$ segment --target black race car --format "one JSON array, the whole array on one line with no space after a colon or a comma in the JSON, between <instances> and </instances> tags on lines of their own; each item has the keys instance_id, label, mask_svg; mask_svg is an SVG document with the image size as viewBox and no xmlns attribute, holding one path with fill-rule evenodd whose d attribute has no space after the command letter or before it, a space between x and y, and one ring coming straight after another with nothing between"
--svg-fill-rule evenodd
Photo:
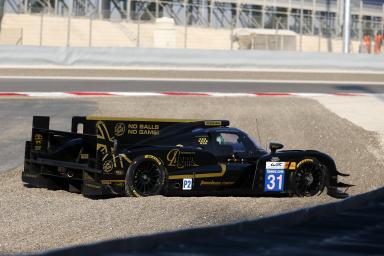
<instances>
[{"instance_id":1,"label":"black race car","mask_svg":"<svg viewBox=\"0 0 384 256\"><path fill-rule=\"evenodd\" d=\"M341 192L339 188L346 190L350 185L338 181L338 176L349 176L339 172L333 159L326 154L312 150L281 150L283 145L276 143L270 143L270 153L261 148L255 140L239 129L229 127L229 120L194 120L96 117L73 117L71 132L49 130L49 117L35 116L33 120L32 139L26 142L24 171L21 179L32 186L53 189L66 189L73 192L79 192L87 196L116 195L139 196L164 195L186 196L191 195L273 196L312 196L320 194L325 188L330 196L341 198L349 196L346 192Z\"/></svg>"}]
</instances>

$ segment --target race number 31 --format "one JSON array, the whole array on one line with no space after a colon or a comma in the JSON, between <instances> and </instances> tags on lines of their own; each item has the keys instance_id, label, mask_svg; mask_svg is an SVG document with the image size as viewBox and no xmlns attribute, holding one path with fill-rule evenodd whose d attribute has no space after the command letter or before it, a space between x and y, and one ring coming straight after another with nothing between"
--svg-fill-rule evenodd
<instances>
[{"instance_id":1,"label":"race number 31","mask_svg":"<svg viewBox=\"0 0 384 256\"><path fill-rule=\"evenodd\" d=\"M188 179L183 179L183 190L191 190L192 188L192 179L186 178Z\"/></svg>"},{"instance_id":2,"label":"race number 31","mask_svg":"<svg viewBox=\"0 0 384 256\"><path fill-rule=\"evenodd\" d=\"M266 169L265 176L265 183L264 190L267 191L283 191L284 189L284 170L274 170Z\"/></svg>"}]
</instances>

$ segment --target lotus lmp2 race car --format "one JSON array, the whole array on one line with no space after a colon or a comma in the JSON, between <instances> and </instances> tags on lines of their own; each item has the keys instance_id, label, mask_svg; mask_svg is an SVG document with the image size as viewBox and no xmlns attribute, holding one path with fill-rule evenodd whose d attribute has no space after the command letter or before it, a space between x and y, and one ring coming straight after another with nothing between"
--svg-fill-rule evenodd
<instances>
[{"instance_id":1,"label":"lotus lmp2 race car","mask_svg":"<svg viewBox=\"0 0 384 256\"><path fill-rule=\"evenodd\" d=\"M34 116L31 141L26 141L24 169L22 173L22 181L32 186L53 189L63 189L81 193L86 196L121 195L137 197L157 195L178 196L195 196L210 195L233 196L312 196L320 194L325 188L330 196L343 199L349 195L345 192L350 185L338 181L338 176L349 176L339 172L333 159L322 152L311 150L281 150L283 145L276 143L270 143L270 152L266 151L244 132L236 128L229 127L229 120L192 120L96 117L73 117L71 132L49 130L50 117Z\"/></svg>"}]
</instances>

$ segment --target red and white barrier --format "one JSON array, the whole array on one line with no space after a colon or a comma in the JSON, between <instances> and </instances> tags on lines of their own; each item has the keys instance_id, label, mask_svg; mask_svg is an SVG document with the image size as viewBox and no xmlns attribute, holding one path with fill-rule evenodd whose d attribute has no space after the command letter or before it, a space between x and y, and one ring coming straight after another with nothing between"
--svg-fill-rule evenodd
<instances>
[{"instance_id":1,"label":"red and white barrier","mask_svg":"<svg viewBox=\"0 0 384 256\"><path fill-rule=\"evenodd\" d=\"M80 91L75 92L0 92L0 97L67 97L93 97L100 96L105 97L118 96L123 97L146 96L193 96L222 97L282 97L289 96L312 97L323 96L327 95L338 96L369 96L374 94L360 93L344 93L340 92L332 93L299 93L269 92L247 93L233 93L211 92L182 92L178 91L170 92L100 92Z\"/></svg>"}]
</instances>

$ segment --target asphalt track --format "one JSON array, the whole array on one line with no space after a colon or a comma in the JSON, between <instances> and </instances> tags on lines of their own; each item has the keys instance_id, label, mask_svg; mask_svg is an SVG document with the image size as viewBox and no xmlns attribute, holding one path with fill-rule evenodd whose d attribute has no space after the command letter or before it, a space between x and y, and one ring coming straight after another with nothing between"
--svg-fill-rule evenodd
<instances>
[{"instance_id":1,"label":"asphalt track","mask_svg":"<svg viewBox=\"0 0 384 256\"><path fill-rule=\"evenodd\" d=\"M51 129L57 129L70 130L70 123L69 121L73 115L85 115L93 113L96 108L95 102L78 99L77 100L63 99L24 99L21 100L16 99L0 99L0 152L1 150L0 159L0 173L7 171L19 165L23 162L25 141L30 138L30 134L32 118L33 115L46 115L52 117Z\"/></svg>"},{"instance_id":2,"label":"asphalt track","mask_svg":"<svg viewBox=\"0 0 384 256\"><path fill-rule=\"evenodd\" d=\"M208 81L186 80L168 80L164 79L160 80L145 80L123 79L119 80L104 78L106 79L97 79L87 78L83 79L67 78L53 79L45 78L0 78L0 92L50 92L97 91L101 92L105 91L144 92L166 92L170 91L179 92L223 92L246 93L269 92L330 93L361 93L380 94L384 93L384 85L376 83L369 84L330 82L284 82L246 81Z\"/></svg>"}]
</instances>

